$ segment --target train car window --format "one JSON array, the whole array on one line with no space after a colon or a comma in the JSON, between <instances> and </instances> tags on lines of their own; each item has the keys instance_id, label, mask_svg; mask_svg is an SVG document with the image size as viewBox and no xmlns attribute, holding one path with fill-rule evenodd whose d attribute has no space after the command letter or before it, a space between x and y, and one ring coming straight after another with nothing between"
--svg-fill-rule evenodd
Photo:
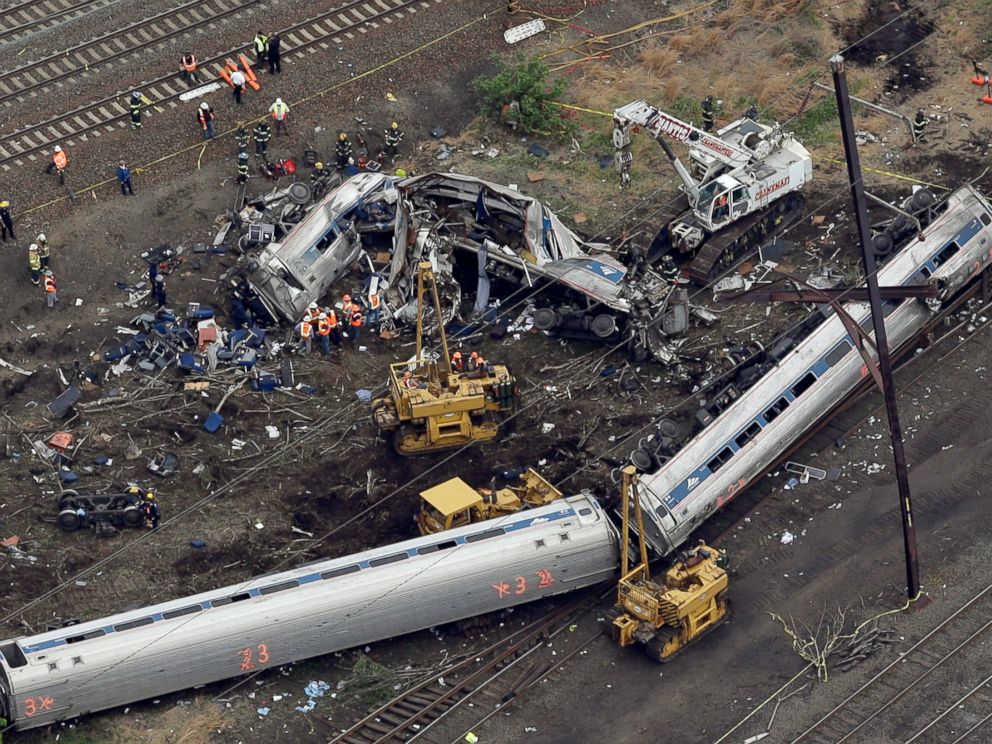
<instances>
[{"instance_id":1,"label":"train car window","mask_svg":"<svg viewBox=\"0 0 992 744\"><path fill-rule=\"evenodd\" d=\"M782 397L777 401L768 409L763 413L766 423L769 423L779 416L789 405L788 398Z\"/></svg>"},{"instance_id":2,"label":"train car window","mask_svg":"<svg viewBox=\"0 0 992 744\"><path fill-rule=\"evenodd\" d=\"M586 508L579 509L578 514L581 516L587 516L593 513L592 509L588 507L584 507Z\"/></svg>"},{"instance_id":3,"label":"train car window","mask_svg":"<svg viewBox=\"0 0 992 744\"><path fill-rule=\"evenodd\" d=\"M932 276L932 271L928 267L924 266L920 268L919 273L923 275L927 279Z\"/></svg>"},{"instance_id":4,"label":"train car window","mask_svg":"<svg viewBox=\"0 0 992 744\"><path fill-rule=\"evenodd\" d=\"M815 384L817 378L813 372L809 372L801 378L790 390L797 399L800 396L807 390Z\"/></svg>"},{"instance_id":5,"label":"train car window","mask_svg":"<svg viewBox=\"0 0 992 744\"><path fill-rule=\"evenodd\" d=\"M105 631L102 629L97 629L78 635L65 638L67 644L76 643L101 637L105 635Z\"/></svg>"},{"instance_id":6,"label":"train car window","mask_svg":"<svg viewBox=\"0 0 992 744\"><path fill-rule=\"evenodd\" d=\"M943 248L932 260L935 267L938 267L945 263L959 251L960 247L956 241L951 241L948 245Z\"/></svg>"},{"instance_id":7,"label":"train car window","mask_svg":"<svg viewBox=\"0 0 992 744\"><path fill-rule=\"evenodd\" d=\"M988 213L982 212L979 216L980 220L985 226L989 226L992 221L992 217L990 217Z\"/></svg>"},{"instance_id":8,"label":"train car window","mask_svg":"<svg viewBox=\"0 0 992 744\"><path fill-rule=\"evenodd\" d=\"M357 572L361 570L359 565L352 565L323 572L320 575L321 579L329 579Z\"/></svg>"},{"instance_id":9,"label":"train car window","mask_svg":"<svg viewBox=\"0 0 992 744\"><path fill-rule=\"evenodd\" d=\"M297 587L299 586L299 582L295 580L291 580L277 584L264 587L259 590L260 595L267 595Z\"/></svg>"},{"instance_id":10,"label":"train car window","mask_svg":"<svg viewBox=\"0 0 992 744\"><path fill-rule=\"evenodd\" d=\"M114 628L115 631L124 631L151 624L155 621L150 617L146 617L135 620L115 625Z\"/></svg>"},{"instance_id":11,"label":"train car window","mask_svg":"<svg viewBox=\"0 0 992 744\"><path fill-rule=\"evenodd\" d=\"M502 528L495 528L482 532L466 536L466 543L476 542L498 536L505 534L505 530Z\"/></svg>"},{"instance_id":12,"label":"train car window","mask_svg":"<svg viewBox=\"0 0 992 744\"><path fill-rule=\"evenodd\" d=\"M375 567L389 564L404 560L408 558L408 554L404 552L368 561L370 567Z\"/></svg>"},{"instance_id":13,"label":"train car window","mask_svg":"<svg viewBox=\"0 0 992 744\"><path fill-rule=\"evenodd\" d=\"M212 601L210 606L215 607L224 606L236 602L238 602L250 599L250 594L246 592L228 597L219 598Z\"/></svg>"},{"instance_id":14,"label":"train car window","mask_svg":"<svg viewBox=\"0 0 992 744\"><path fill-rule=\"evenodd\" d=\"M163 619L172 619L199 612L203 609L201 605L194 605L179 609L168 611L162 614Z\"/></svg>"},{"instance_id":15,"label":"train car window","mask_svg":"<svg viewBox=\"0 0 992 744\"><path fill-rule=\"evenodd\" d=\"M15 643L10 643L0 647L0 652L6 661L8 666L12 668L18 668L27 665L27 660L21 648Z\"/></svg>"},{"instance_id":16,"label":"train car window","mask_svg":"<svg viewBox=\"0 0 992 744\"><path fill-rule=\"evenodd\" d=\"M83 664L83 661L81 656L73 656L72 659L73 666L75 666Z\"/></svg>"},{"instance_id":17,"label":"train car window","mask_svg":"<svg viewBox=\"0 0 992 744\"><path fill-rule=\"evenodd\" d=\"M717 471L733 457L734 452L730 447L726 447L707 463L707 467L713 472Z\"/></svg>"},{"instance_id":18,"label":"train car window","mask_svg":"<svg viewBox=\"0 0 992 744\"><path fill-rule=\"evenodd\" d=\"M756 422L752 422L743 432L736 437L735 441L738 447L742 447L757 436L761 431L761 426Z\"/></svg>"},{"instance_id":19,"label":"train car window","mask_svg":"<svg viewBox=\"0 0 992 744\"><path fill-rule=\"evenodd\" d=\"M457 542L453 540L449 540L444 542L422 547L417 550L418 554L423 555L441 550L453 548L457 546Z\"/></svg>"},{"instance_id":20,"label":"train car window","mask_svg":"<svg viewBox=\"0 0 992 744\"><path fill-rule=\"evenodd\" d=\"M830 367L834 366L847 356L851 348L851 342L846 339L844 339L827 354L824 358L825 363Z\"/></svg>"},{"instance_id":21,"label":"train car window","mask_svg":"<svg viewBox=\"0 0 992 744\"><path fill-rule=\"evenodd\" d=\"M47 666L48 666L48 671L50 672L57 671L58 669L58 663L56 662L49 662Z\"/></svg>"}]
</instances>

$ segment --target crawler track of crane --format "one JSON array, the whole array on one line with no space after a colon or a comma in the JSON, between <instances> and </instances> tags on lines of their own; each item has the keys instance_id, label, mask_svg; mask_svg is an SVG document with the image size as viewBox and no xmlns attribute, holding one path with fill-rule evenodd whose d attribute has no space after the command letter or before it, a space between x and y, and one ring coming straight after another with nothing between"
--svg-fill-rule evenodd
<instances>
[{"instance_id":1,"label":"crawler track of crane","mask_svg":"<svg viewBox=\"0 0 992 744\"><path fill-rule=\"evenodd\" d=\"M990 734L987 726L992 716L992 691L987 687L992 680L982 660L980 649L992 635L992 585L988 585L919 641L880 671L815 723L792 740L792 744L837 744L880 740L886 738L881 728L889 732L900 731L903 742L949 743L963 741L983 728L986 737ZM953 697L954 702L947 706L941 703L939 714L926 714L934 699L949 702ZM954 667L959 672L952 683L946 673L940 680L932 674Z\"/></svg>"},{"instance_id":2,"label":"crawler track of crane","mask_svg":"<svg viewBox=\"0 0 992 744\"><path fill-rule=\"evenodd\" d=\"M39 159L39 153L58 143L74 145L76 140L111 132L128 121L127 94L131 89L138 88L153 104L146 109L146 116L153 118L157 109L173 109L180 105L180 96L189 90L174 71L144 82L118 93L0 137L0 170L5 171ZM308 53L341 45L382 25L392 23L407 15L438 5L442 0L356 0L336 7L281 31L283 60L299 58ZM22 97L69 75L80 73L89 58L70 54L66 58L74 71L50 58L26 66L30 74L42 77L27 88L9 89L14 73L0 74L0 102ZM188 33L191 28L207 26L220 18L238 12L259 0L252 0L247 4L233 0L197 0L183 6L194 18L198 13L203 20L192 26L183 26L182 33ZM243 52L243 47L237 47L201 61L201 70L212 76L218 64ZM167 38L167 30L147 41L143 37L153 26L143 25L139 38L145 47ZM120 32L115 32L114 48L124 45ZM117 57L130 54L135 48L118 49ZM214 8L213 14L206 19L204 7ZM53 65L51 74L39 65ZM137 24L149 24L149 18Z\"/></svg>"},{"instance_id":3,"label":"crawler track of crane","mask_svg":"<svg viewBox=\"0 0 992 744\"><path fill-rule=\"evenodd\" d=\"M603 596L614 591L613 583L609 582L596 589L582 593L582 597L517 631L507 638L446 668L381 706L332 740L333 744L357 744L411 742L442 744L461 739L464 733L504 708L602 635L600 628L570 652L550 656L541 653L550 640L588 614Z\"/></svg>"},{"instance_id":4,"label":"crawler track of crane","mask_svg":"<svg viewBox=\"0 0 992 744\"><path fill-rule=\"evenodd\" d=\"M4 9L0 16L0 38L4 42L10 42L32 32L51 28L58 24L78 18L95 10L116 4L120 0L35 0L25 0Z\"/></svg>"}]
</instances>

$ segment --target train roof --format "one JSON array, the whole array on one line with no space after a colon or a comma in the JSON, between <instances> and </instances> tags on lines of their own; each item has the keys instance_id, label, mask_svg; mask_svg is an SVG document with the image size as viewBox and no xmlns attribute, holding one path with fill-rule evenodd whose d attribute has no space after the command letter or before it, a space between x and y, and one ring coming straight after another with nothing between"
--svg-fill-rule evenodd
<instances>
[{"instance_id":1,"label":"train roof","mask_svg":"<svg viewBox=\"0 0 992 744\"><path fill-rule=\"evenodd\" d=\"M488 539L518 534L529 539L548 531L558 530L572 518L579 517L586 525L607 519L594 497L581 494L543 506L426 536L367 550L357 554L313 562L282 572L253 577L240 583L47 632L32 636L0 641L0 645L16 640L25 654L29 654L194 613L287 588L376 568L410 558L414 558Z\"/></svg>"}]
</instances>

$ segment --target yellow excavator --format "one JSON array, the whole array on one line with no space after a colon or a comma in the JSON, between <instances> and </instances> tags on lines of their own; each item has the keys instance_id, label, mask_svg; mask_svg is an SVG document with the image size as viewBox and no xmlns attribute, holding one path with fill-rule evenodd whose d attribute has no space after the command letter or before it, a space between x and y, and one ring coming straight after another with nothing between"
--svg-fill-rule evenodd
<instances>
[{"instance_id":1,"label":"yellow excavator","mask_svg":"<svg viewBox=\"0 0 992 744\"><path fill-rule=\"evenodd\" d=\"M622 648L640 642L650 658L663 663L668 662L688 645L718 625L728 614L726 558L721 552L700 542L696 547L679 555L673 566L665 572L663 584L652 580L648 560L640 501L636 492L638 481L637 470L628 465L622 472L622 540L621 575L616 606L610 612L609 633ZM630 532L631 506L634 512L639 544L639 563L630 569Z\"/></svg>"},{"instance_id":2,"label":"yellow excavator","mask_svg":"<svg viewBox=\"0 0 992 744\"><path fill-rule=\"evenodd\" d=\"M373 419L378 429L391 435L394 449L401 455L425 454L478 441L493 440L499 435L502 423L515 411L518 395L516 381L505 366L484 363L479 368L457 372L452 370L436 279L430 262L421 262L418 267L418 307L415 360L390 365L388 394L372 403ZM436 359L425 356L423 347L425 295L429 285L440 336L441 357Z\"/></svg>"},{"instance_id":3,"label":"yellow excavator","mask_svg":"<svg viewBox=\"0 0 992 744\"><path fill-rule=\"evenodd\" d=\"M563 493L532 469L528 469L516 482L498 490L494 487L487 489L474 489L460 478L456 477L421 492L421 509L417 517L418 526L423 536L516 512L527 507L541 506L563 497Z\"/></svg>"}]
</instances>

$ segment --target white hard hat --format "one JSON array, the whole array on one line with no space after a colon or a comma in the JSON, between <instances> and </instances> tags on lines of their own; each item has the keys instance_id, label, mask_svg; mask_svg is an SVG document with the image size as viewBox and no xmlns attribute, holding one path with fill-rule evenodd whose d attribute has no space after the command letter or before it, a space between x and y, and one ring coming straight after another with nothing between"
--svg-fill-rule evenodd
<instances>
[{"instance_id":1,"label":"white hard hat","mask_svg":"<svg viewBox=\"0 0 992 744\"><path fill-rule=\"evenodd\" d=\"M320 319L326 319L327 317L326 313L321 312L318 317Z\"/></svg>"},{"instance_id":2,"label":"white hard hat","mask_svg":"<svg viewBox=\"0 0 992 744\"><path fill-rule=\"evenodd\" d=\"M200 104L200 108L205 110L208 109L209 109L209 105L207 102L203 102Z\"/></svg>"},{"instance_id":3,"label":"white hard hat","mask_svg":"<svg viewBox=\"0 0 992 744\"><path fill-rule=\"evenodd\" d=\"M29 247L29 251L38 251L39 247L36 243L32 243Z\"/></svg>"},{"instance_id":4,"label":"white hard hat","mask_svg":"<svg viewBox=\"0 0 992 744\"><path fill-rule=\"evenodd\" d=\"M57 145L54 147L54 151L57 152L61 152L62 150L61 146Z\"/></svg>"},{"instance_id":5,"label":"white hard hat","mask_svg":"<svg viewBox=\"0 0 992 744\"><path fill-rule=\"evenodd\" d=\"M275 104L282 104L282 99L277 97L275 100Z\"/></svg>"},{"instance_id":6,"label":"white hard hat","mask_svg":"<svg viewBox=\"0 0 992 744\"><path fill-rule=\"evenodd\" d=\"M315 302L311 302L308 307L310 309L317 309L318 307L317 303Z\"/></svg>"},{"instance_id":7,"label":"white hard hat","mask_svg":"<svg viewBox=\"0 0 992 744\"><path fill-rule=\"evenodd\" d=\"M36 239L37 241L42 242L46 242L47 240L46 235L43 233L39 233L39 234Z\"/></svg>"}]
</instances>

